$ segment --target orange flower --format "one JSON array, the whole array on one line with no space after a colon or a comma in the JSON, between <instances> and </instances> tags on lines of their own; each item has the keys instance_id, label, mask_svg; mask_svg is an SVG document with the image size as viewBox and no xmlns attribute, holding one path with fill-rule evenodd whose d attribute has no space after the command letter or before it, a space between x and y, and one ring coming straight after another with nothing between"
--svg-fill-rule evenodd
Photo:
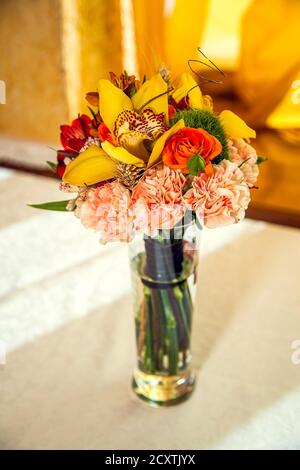
<instances>
[{"instance_id":1,"label":"orange flower","mask_svg":"<svg viewBox=\"0 0 300 470\"><path fill-rule=\"evenodd\" d=\"M211 173L212 169L211 160L215 157L220 154L222 150L222 146L218 139L217 139L202 128L196 129L187 127L180 130L169 138L166 143L162 153L162 158L164 163L171 168L181 170L185 173L190 173L187 166L189 158L197 154L199 154L204 160L206 165L205 170L206 173Z\"/></svg>"},{"instance_id":2,"label":"orange flower","mask_svg":"<svg viewBox=\"0 0 300 470\"><path fill-rule=\"evenodd\" d=\"M86 99L89 104L95 107L99 107L99 93L97 92L88 92L86 95Z\"/></svg>"}]
</instances>

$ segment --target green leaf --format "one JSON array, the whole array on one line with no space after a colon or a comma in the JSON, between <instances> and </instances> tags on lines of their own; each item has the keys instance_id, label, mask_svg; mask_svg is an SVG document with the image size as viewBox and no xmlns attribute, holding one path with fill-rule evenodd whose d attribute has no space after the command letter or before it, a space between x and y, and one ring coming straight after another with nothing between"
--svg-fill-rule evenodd
<instances>
[{"instance_id":1,"label":"green leaf","mask_svg":"<svg viewBox=\"0 0 300 470\"><path fill-rule=\"evenodd\" d=\"M268 160L268 158L263 156L257 156L257 162L256 160L257 165L261 165L259 164L263 163Z\"/></svg>"},{"instance_id":2,"label":"green leaf","mask_svg":"<svg viewBox=\"0 0 300 470\"><path fill-rule=\"evenodd\" d=\"M187 163L187 167L189 171L190 174L195 176L205 168L205 161L202 156L197 153L194 156L190 157Z\"/></svg>"},{"instance_id":3,"label":"green leaf","mask_svg":"<svg viewBox=\"0 0 300 470\"><path fill-rule=\"evenodd\" d=\"M57 166L54 162L50 161L46 161L46 162L51 169L52 170L56 173Z\"/></svg>"},{"instance_id":4,"label":"green leaf","mask_svg":"<svg viewBox=\"0 0 300 470\"><path fill-rule=\"evenodd\" d=\"M88 107L88 108L92 115L95 121L97 122L97 116L93 109L89 106Z\"/></svg>"},{"instance_id":5,"label":"green leaf","mask_svg":"<svg viewBox=\"0 0 300 470\"><path fill-rule=\"evenodd\" d=\"M65 151L66 150L58 150L57 153L59 155L64 155L62 156L67 157L74 158L78 156L78 154Z\"/></svg>"},{"instance_id":6,"label":"green leaf","mask_svg":"<svg viewBox=\"0 0 300 470\"><path fill-rule=\"evenodd\" d=\"M39 209L54 211L65 211L70 212L67 210L67 206L70 201L71 200L65 200L61 201L56 201L38 204L28 204L29 207L31 207Z\"/></svg>"}]
</instances>

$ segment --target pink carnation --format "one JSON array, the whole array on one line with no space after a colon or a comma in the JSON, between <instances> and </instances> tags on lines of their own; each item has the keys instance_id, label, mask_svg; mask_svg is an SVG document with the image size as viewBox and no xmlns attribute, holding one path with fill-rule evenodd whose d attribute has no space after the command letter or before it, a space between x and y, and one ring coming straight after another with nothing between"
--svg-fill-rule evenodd
<instances>
[{"instance_id":1,"label":"pink carnation","mask_svg":"<svg viewBox=\"0 0 300 470\"><path fill-rule=\"evenodd\" d=\"M256 151L252 146L248 144L242 139L237 139L235 140L229 140L228 145L230 160L237 164L240 168L244 175L245 181L249 187L253 187L257 180L259 173L259 169L257 163L257 155Z\"/></svg>"},{"instance_id":2,"label":"pink carnation","mask_svg":"<svg viewBox=\"0 0 300 470\"><path fill-rule=\"evenodd\" d=\"M244 180L243 174L237 165L227 160L223 160L217 165L213 165L213 173L209 174L201 173L193 179L192 188L188 190L184 197L187 204L192 210L196 211L198 217L204 220L204 225L210 228L213 228L238 222L243 219L250 200L250 192L248 187Z\"/></svg>"},{"instance_id":3,"label":"pink carnation","mask_svg":"<svg viewBox=\"0 0 300 470\"><path fill-rule=\"evenodd\" d=\"M109 241L130 241L131 237L131 232L132 220L129 209L130 203L130 192L122 185L118 181L113 181L96 188L88 189L85 200L82 204L78 211L78 215L82 223L85 227L93 229L100 234L100 242L105 243Z\"/></svg>"},{"instance_id":4,"label":"pink carnation","mask_svg":"<svg viewBox=\"0 0 300 470\"><path fill-rule=\"evenodd\" d=\"M145 231L153 235L157 229L170 229L183 217L185 209L182 193L182 189L186 181L186 177L178 170L174 170L161 163L149 169L148 169L134 190L132 196L132 206L134 217L134 225L137 232Z\"/></svg>"}]
</instances>

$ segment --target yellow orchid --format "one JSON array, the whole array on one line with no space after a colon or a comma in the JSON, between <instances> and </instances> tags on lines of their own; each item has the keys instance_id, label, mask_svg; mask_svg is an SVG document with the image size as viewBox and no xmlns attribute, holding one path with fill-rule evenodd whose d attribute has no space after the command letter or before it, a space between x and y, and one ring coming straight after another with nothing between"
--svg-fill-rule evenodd
<instances>
[{"instance_id":1,"label":"yellow orchid","mask_svg":"<svg viewBox=\"0 0 300 470\"><path fill-rule=\"evenodd\" d=\"M102 148L93 145L83 152L70 163L67 166L63 177L63 181L76 186L81 186L90 185L112 178L116 177L118 163L132 164L138 167L145 167L145 162L129 153L125 148L119 147L116 155L116 147L108 141L102 142ZM147 164L147 167L153 166L160 160L162 151L166 140L179 130L185 126L183 119L181 119L176 124L157 139L154 145Z\"/></svg>"},{"instance_id":2,"label":"yellow orchid","mask_svg":"<svg viewBox=\"0 0 300 470\"><path fill-rule=\"evenodd\" d=\"M219 117L221 122L228 137L232 139L248 139L256 137L256 132L246 124L244 120L230 110L225 110L220 113Z\"/></svg>"},{"instance_id":3,"label":"yellow orchid","mask_svg":"<svg viewBox=\"0 0 300 470\"><path fill-rule=\"evenodd\" d=\"M146 81L136 93L131 98L125 94L122 90L113 85L109 80L103 79L99 81L100 108L98 109L103 120L114 136L116 132L115 125L117 118L124 112L135 112L139 114L146 106L152 110L156 114L164 113L165 120L167 119L168 113L168 107L167 84L162 78L160 74L155 74L150 80Z\"/></svg>"},{"instance_id":4,"label":"yellow orchid","mask_svg":"<svg viewBox=\"0 0 300 470\"><path fill-rule=\"evenodd\" d=\"M120 89L107 80L99 80L100 105L99 112L104 122L111 132L114 144L108 141L102 142L101 148L94 145L85 150L68 165L63 176L63 181L79 186L90 185L116 176L118 163L132 164L138 167L150 167L159 161L165 141L185 125L183 120L178 121L171 129L167 130L166 124L168 113L168 104L167 85L158 73L149 80L145 82L131 99ZM148 146L144 145L148 140Z\"/></svg>"},{"instance_id":5,"label":"yellow orchid","mask_svg":"<svg viewBox=\"0 0 300 470\"><path fill-rule=\"evenodd\" d=\"M175 81L175 89L172 96L176 103L178 103L186 97L188 97L189 107L196 109L207 108L212 110L212 101L211 97L207 95L203 95L199 86L195 79L188 73L183 73L177 80L177 84Z\"/></svg>"},{"instance_id":6,"label":"yellow orchid","mask_svg":"<svg viewBox=\"0 0 300 470\"><path fill-rule=\"evenodd\" d=\"M91 185L102 180L111 178L111 175L115 173L115 169L116 163L110 158L107 155L102 149L95 145L91 145L88 149L83 152L76 158L67 165L63 177L63 181L76 186L80 186Z\"/></svg>"}]
</instances>

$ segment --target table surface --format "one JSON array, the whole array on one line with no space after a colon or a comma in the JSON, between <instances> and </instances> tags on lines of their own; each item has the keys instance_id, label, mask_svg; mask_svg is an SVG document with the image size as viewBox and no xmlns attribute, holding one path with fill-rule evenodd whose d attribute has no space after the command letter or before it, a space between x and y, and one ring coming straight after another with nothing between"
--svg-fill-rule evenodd
<instances>
[{"instance_id":1,"label":"table surface","mask_svg":"<svg viewBox=\"0 0 300 470\"><path fill-rule=\"evenodd\" d=\"M203 232L200 259L199 288L197 294L193 338L194 365L198 372L197 386L190 400L176 407L157 409L149 407L132 396L130 388L131 373L135 363L133 315L131 305L129 272L126 246L121 244L99 245L93 233L86 231L72 214L43 212L24 207L24 203L63 198L52 180L1 170L0 175L0 348L7 351L5 364L0 367L0 449L286 449L300 449L300 365L297 360L300 356L292 347L295 340L300 340L300 230L247 220L235 226Z\"/></svg>"}]
</instances>

